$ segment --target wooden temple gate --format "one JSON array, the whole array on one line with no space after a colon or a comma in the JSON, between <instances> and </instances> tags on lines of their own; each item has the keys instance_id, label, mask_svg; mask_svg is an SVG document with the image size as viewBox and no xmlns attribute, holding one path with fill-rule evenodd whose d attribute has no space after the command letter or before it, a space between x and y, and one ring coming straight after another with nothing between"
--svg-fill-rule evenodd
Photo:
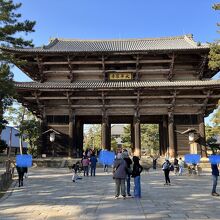
<instances>
[{"instance_id":1,"label":"wooden temple gate","mask_svg":"<svg viewBox=\"0 0 220 220\"><path fill-rule=\"evenodd\" d=\"M102 132L102 148L111 149L111 123L122 123L131 124L131 144L135 154L140 155L141 151L140 130L140 123L159 123L160 143L160 151L162 155L168 154L172 157L190 152L188 138L174 131L183 131L189 128L195 128L200 133L200 137L205 138L204 117L209 115L215 108L220 96L220 81L209 79L217 73L208 69L208 61L209 45L196 44L191 35L184 36L149 39L105 40L82 40L54 39L46 46L35 48L0 48L5 51L12 54L20 60L25 62L18 67L35 81L31 82L17 82L16 87L19 101L41 119L42 125L42 132L51 127L62 134L56 138L56 154L62 156L67 155L77 157L82 156L83 142L83 124L92 123L101 124ZM47 137L42 136L42 145L39 152L51 154L51 147ZM204 146L201 146L201 154L205 157Z\"/></svg>"}]
</instances>

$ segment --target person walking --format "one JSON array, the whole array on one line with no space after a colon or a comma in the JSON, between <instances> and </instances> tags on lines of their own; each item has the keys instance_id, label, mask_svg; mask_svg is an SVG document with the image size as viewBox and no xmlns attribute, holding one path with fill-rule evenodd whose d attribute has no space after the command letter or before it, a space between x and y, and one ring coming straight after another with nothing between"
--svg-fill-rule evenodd
<instances>
[{"instance_id":1,"label":"person walking","mask_svg":"<svg viewBox=\"0 0 220 220\"><path fill-rule=\"evenodd\" d=\"M179 157L179 175L181 176L183 174L184 168L184 162L181 157L180 159Z\"/></svg>"},{"instance_id":2,"label":"person walking","mask_svg":"<svg viewBox=\"0 0 220 220\"><path fill-rule=\"evenodd\" d=\"M141 198L141 190L140 175L143 169L144 168L140 165L139 161L139 157L135 156L133 156L133 165L132 176L134 179L134 197L137 198Z\"/></svg>"},{"instance_id":3,"label":"person walking","mask_svg":"<svg viewBox=\"0 0 220 220\"><path fill-rule=\"evenodd\" d=\"M130 158L127 150L124 150L122 154L122 156L125 161L127 166L126 171L127 171L126 174L127 172L126 180L127 186L126 188L127 192L127 196L131 196L130 189L130 182L132 170L131 169L132 160Z\"/></svg>"},{"instance_id":4,"label":"person walking","mask_svg":"<svg viewBox=\"0 0 220 220\"><path fill-rule=\"evenodd\" d=\"M125 187L126 171L127 166L125 161L126 160L122 159L122 154L120 153L118 153L114 162L113 167L113 179L115 179L115 199L119 199L118 198L120 194L120 190L122 195L124 200L126 197Z\"/></svg>"},{"instance_id":5,"label":"person walking","mask_svg":"<svg viewBox=\"0 0 220 220\"><path fill-rule=\"evenodd\" d=\"M162 170L164 171L165 179L165 184L163 185L171 185L169 176L171 163L170 162L168 159L166 159L162 166Z\"/></svg>"},{"instance_id":6,"label":"person walking","mask_svg":"<svg viewBox=\"0 0 220 220\"><path fill-rule=\"evenodd\" d=\"M23 186L23 180L25 169L26 168L22 167L16 166L17 171L18 175L18 179L19 187L22 186Z\"/></svg>"},{"instance_id":7,"label":"person walking","mask_svg":"<svg viewBox=\"0 0 220 220\"><path fill-rule=\"evenodd\" d=\"M96 171L96 167L97 159L95 155L95 153L92 153L90 158L90 162L91 176L95 176Z\"/></svg>"},{"instance_id":8,"label":"person walking","mask_svg":"<svg viewBox=\"0 0 220 220\"><path fill-rule=\"evenodd\" d=\"M217 164L211 164L212 173L213 183L212 191L211 195L214 196L219 196L219 195L216 191L217 184L218 180L219 173L218 166Z\"/></svg>"}]
</instances>

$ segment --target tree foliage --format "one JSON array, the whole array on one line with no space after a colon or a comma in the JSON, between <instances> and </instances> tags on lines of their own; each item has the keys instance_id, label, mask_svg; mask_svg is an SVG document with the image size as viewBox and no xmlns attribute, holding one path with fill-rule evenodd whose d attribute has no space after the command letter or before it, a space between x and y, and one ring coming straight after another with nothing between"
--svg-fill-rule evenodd
<instances>
[{"instance_id":1,"label":"tree foliage","mask_svg":"<svg viewBox=\"0 0 220 220\"><path fill-rule=\"evenodd\" d=\"M142 151L144 151L148 154L157 154L159 150L159 128L157 124L141 124L141 147ZM131 148L131 130L130 125L128 125L124 127L124 134L122 137L123 146L127 148Z\"/></svg>"},{"instance_id":2,"label":"tree foliage","mask_svg":"<svg viewBox=\"0 0 220 220\"><path fill-rule=\"evenodd\" d=\"M21 21L21 14L15 11L21 7L21 3L15 3L11 0L0 0L0 46L22 47L33 46L32 40L25 40L21 35L26 34L34 32L34 28L35 22L27 20ZM12 104L12 97L15 93L13 85L13 75L10 69L10 64L18 62L14 56L13 56L0 50L0 133L6 122L3 117L4 111L5 113L6 108Z\"/></svg>"},{"instance_id":3,"label":"tree foliage","mask_svg":"<svg viewBox=\"0 0 220 220\"><path fill-rule=\"evenodd\" d=\"M217 138L220 134L220 100L218 106L218 107L215 111L211 120L212 124L212 126L208 125L206 125L206 141L208 145L215 154L216 152L216 150L220 150L220 146L217 142Z\"/></svg>"}]
</instances>

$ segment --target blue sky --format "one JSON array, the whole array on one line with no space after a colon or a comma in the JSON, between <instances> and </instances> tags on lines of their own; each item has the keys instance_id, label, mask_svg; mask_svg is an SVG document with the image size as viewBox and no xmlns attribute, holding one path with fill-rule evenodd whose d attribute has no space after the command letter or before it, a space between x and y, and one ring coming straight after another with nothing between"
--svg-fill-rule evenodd
<instances>
[{"instance_id":1,"label":"blue sky","mask_svg":"<svg viewBox=\"0 0 220 220\"><path fill-rule=\"evenodd\" d=\"M87 39L101 39L124 38L143 38L167 36L175 36L193 33L195 41L206 42L212 42L219 38L216 24L219 20L219 12L212 9L212 5L218 1L213 0L139 0L88 0L15 0L23 4L19 11L22 15L24 19L36 20L35 32L25 37L29 39L33 39L35 46L47 45L51 37ZM25 81L30 80L15 67L14 71L15 81Z\"/></svg>"}]
</instances>

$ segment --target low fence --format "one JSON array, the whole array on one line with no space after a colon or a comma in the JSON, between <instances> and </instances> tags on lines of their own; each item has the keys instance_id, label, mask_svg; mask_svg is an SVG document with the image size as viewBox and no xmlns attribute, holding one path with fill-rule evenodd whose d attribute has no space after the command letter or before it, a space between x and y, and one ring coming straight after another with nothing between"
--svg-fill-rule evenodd
<instances>
[{"instance_id":1,"label":"low fence","mask_svg":"<svg viewBox=\"0 0 220 220\"><path fill-rule=\"evenodd\" d=\"M12 181L13 175L11 172L7 172L6 174L6 172L0 175L0 192L6 190L10 185Z\"/></svg>"}]
</instances>

